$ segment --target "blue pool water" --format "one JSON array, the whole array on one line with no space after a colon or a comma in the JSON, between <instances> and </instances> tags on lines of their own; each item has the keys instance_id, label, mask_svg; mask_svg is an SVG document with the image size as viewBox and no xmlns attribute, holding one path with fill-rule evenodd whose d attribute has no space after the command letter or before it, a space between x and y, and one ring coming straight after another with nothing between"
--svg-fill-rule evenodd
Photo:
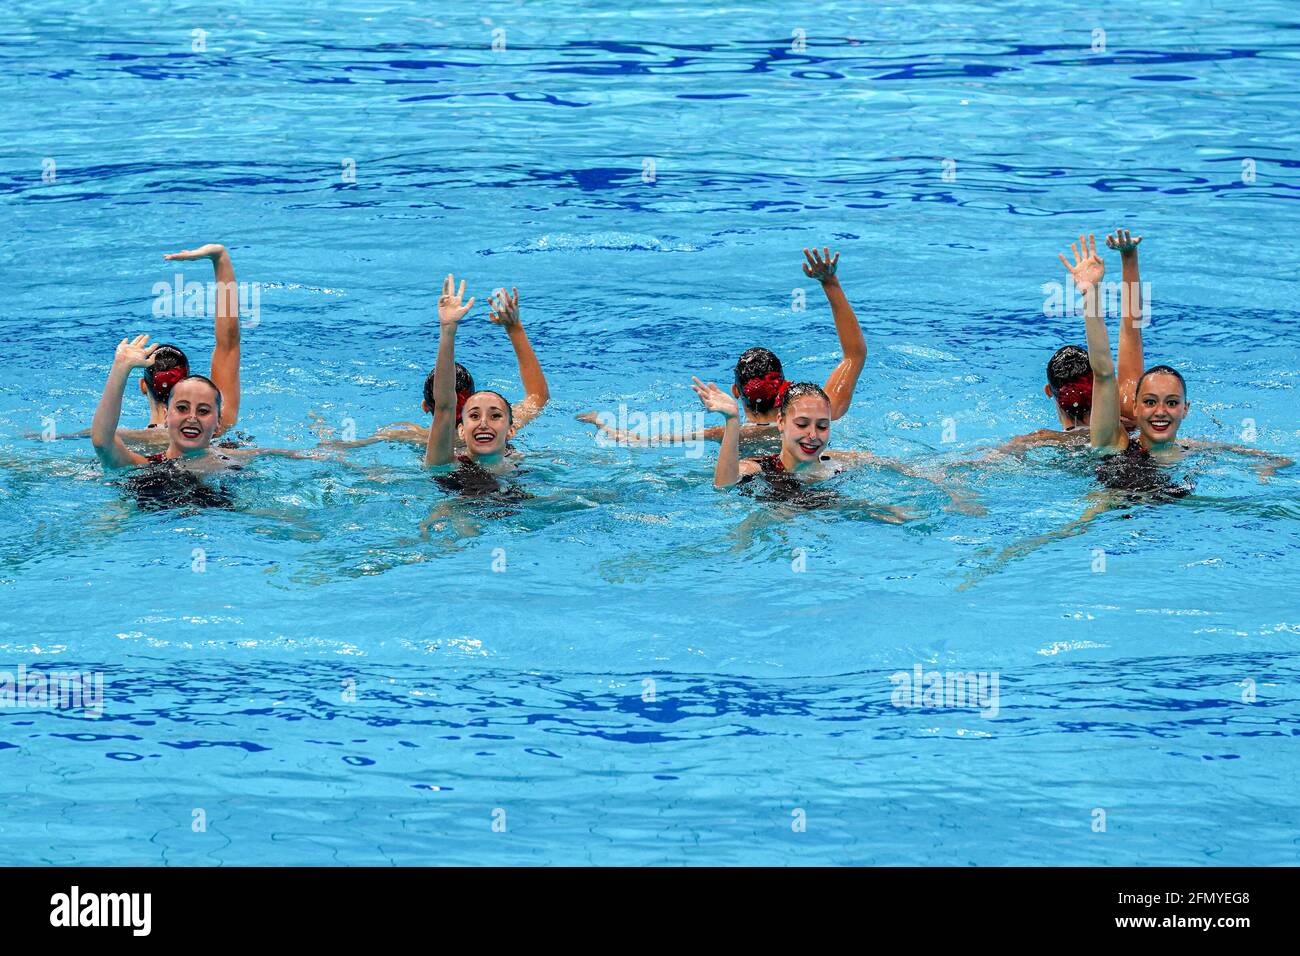
<instances>
[{"instance_id":1,"label":"blue pool water","mask_svg":"<svg viewBox=\"0 0 1300 956\"><path fill-rule=\"evenodd\" d=\"M833 245L870 348L867 371L832 441L926 466L1055 421L1040 386L1051 350L1084 337L1079 319L1044 317L1042 284L1065 279L1055 255L1079 232L1134 228L1153 305L1146 356L1185 371L1193 405L1184 436L1250 444L1298 457L1296 258L1300 38L1291 4L1189 2L1152 14L1125 4L1008 3L652 4L271 3L16 3L0 12L0 155L3 378L0 413L0 668L101 672L103 716L62 709L0 709L0 864L1298 864L1300 471L1262 483L1239 458L1197 463L1191 499L1105 515L1085 531L996 566L1000 549L1068 525L1087 506L1088 468L1046 453L968 475L988 515L950 513L922 482L867 470L839 482L846 496L908 506L924 517L899 528L846 508L791 515L709 485L713 450L600 448L574 414L593 409L695 410L691 375L723 381L742 348L775 348L792 377L823 379L840 355L823 295L798 269L803 245ZM117 340L140 331L181 343L206 370L210 320L152 317L153 286L178 272L161 254L209 240L229 246L240 280L261 283L260 314L243 333L243 431L261 446L310 448L318 431L419 419L420 384L434 361L437 283L452 270L477 294L514 284L554 400L520 438L532 500L513 515L420 534L420 523L443 499L408 448L378 446L338 462L260 461L236 479L236 511L140 512L84 442L32 439L88 427ZM998 674L998 712L894 706L892 675L916 669ZM462 328L457 354L484 386L521 394L509 346L480 305ZM146 420L133 383L123 423Z\"/></svg>"}]
</instances>

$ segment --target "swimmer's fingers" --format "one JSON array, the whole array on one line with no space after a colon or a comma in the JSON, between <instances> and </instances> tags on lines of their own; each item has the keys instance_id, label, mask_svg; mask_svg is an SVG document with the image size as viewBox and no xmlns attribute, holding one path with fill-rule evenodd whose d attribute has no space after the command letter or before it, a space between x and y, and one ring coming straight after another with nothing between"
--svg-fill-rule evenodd
<instances>
[{"instance_id":1,"label":"swimmer's fingers","mask_svg":"<svg viewBox=\"0 0 1300 956\"><path fill-rule=\"evenodd\" d=\"M1071 265L1064 255L1058 252L1058 258L1069 271L1073 271Z\"/></svg>"},{"instance_id":2,"label":"swimmer's fingers","mask_svg":"<svg viewBox=\"0 0 1300 956\"><path fill-rule=\"evenodd\" d=\"M838 263L840 256L840 252L836 251L829 265L831 272L834 273L837 269Z\"/></svg>"},{"instance_id":3,"label":"swimmer's fingers","mask_svg":"<svg viewBox=\"0 0 1300 956\"><path fill-rule=\"evenodd\" d=\"M1095 235L1090 233L1088 237L1089 241L1089 258L1097 258Z\"/></svg>"},{"instance_id":4,"label":"swimmer's fingers","mask_svg":"<svg viewBox=\"0 0 1300 956\"><path fill-rule=\"evenodd\" d=\"M463 278L460 283L459 289L455 296L458 301L463 300L465 290L466 282Z\"/></svg>"}]
</instances>

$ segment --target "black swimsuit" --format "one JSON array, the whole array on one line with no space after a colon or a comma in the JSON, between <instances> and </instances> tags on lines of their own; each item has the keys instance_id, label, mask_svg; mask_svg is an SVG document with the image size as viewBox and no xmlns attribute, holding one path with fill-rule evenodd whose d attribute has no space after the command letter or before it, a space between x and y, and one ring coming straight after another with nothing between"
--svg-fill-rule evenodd
<instances>
[{"instance_id":1,"label":"black swimsuit","mask_svg":"<svg viewBox=\"0 0 1300 956\"><path fill-rule=\"evenodd\" d=\"M754 495L758 500L783 503L805 508L822 507L841 500L841 496L832 489L811 487L786 470L779 453L751 459L761 468L759 473L740 477L739 485L747 485L760 476L765 480L767 487L766 491Z\"/></svg>"},{"instance_id":2,"label":"black swimsuit","mask_svg":"<svg viewBox=\"0 0 1300 956\"><path fill-rule=\"evenodd\" d=\"M1153 502L1172 501L1189 495L1193 489L1190 483L1177 481L1137 442L1132 442L1122 451L1108 456L1096 465L1096 477L1106 488L1125 493L1124 497L1132 502L1144 501Z\"/></svg>"},{"instance_id":3,"label":"black swimsuit","mask_svg":"<svg viewBox=\"0 0 1300 956\"><path fill-rule=\"evenodd\" d=\"M467 455L457 455L458 467L450 473L434 475L432 480L445 490L462 498L474 500L476 505L486 506L494 504L515 505L533 497L514 482L501 480ZM516 509L510 508L486 510L476 506L475 510L485 517L504 517L518 513Z\"/></svg>"},{"instance_id":4,"label":"black swimsuit","mask_svg":"<svg viewBox=\"0 0 1300 956\"><path fill-rule=\"evenodd\" d=\"M134 496L140 509L153 511L177 508L183 509L216 508L229 509L234 507L233 495L219 482L213 483L165 458L164 452L147 456L148 464L138 469L126 478L124 486ZM229 457L218 455L223 461L230 461ZM240 466L234 465L231 470L238 470Z\"/></svg>"}]
</instances>

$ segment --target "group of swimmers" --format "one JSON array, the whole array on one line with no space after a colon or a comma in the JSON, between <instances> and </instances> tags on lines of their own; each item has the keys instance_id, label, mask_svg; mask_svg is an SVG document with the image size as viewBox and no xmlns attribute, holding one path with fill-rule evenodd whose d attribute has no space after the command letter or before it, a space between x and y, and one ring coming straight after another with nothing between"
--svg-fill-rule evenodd
<instances>
[{"instance_id":1,"label":"group of swimmers","mask_svg":"<svg viewBox=\"0 0 1300 956\"><path fill-rule=\"evenodd\" d=\"M492 494L498 479L515 469L522 455L509 443L550 401L547 381L520 319L518 290L498 290L489 297L489 319L506 331L516 355L526 397L514 404L497 391L476 389L472 375L455 358L456 331L477 300L464 300L465 282L446 276L438 302L439 338L435 368L424 381L422 410L432 417L428 427L403 421L355 441L323 441L317 450L260 449L217 438L228 435L238 419L240 396L240 334L234 267L226 247L212 244L166 256L169 261L210 260L216 281L215 344L209 377L194 372L185 353L174 344L150 344L145 334L120 342L89 434L98 456L110 468L162 468L200 474L240 467L238 462L260 454L310 458L382 441L423 445L425 465L441 474L443 485L471 495ZM1261 459L1258 470L1264 477L1291 460L1243 446L1178 441L1178 431L1189 409L1184 377L1168 364L1144 368L1138 249L1141 239L1120 228L1105 243L1120 254L1124 289L1117 362L1113 359L1101 304L1101 281L1106 271L1092 235L1072 244L1073 261L1060 256L1083 299L1087 347L1064 345L1048 361L1044 393L1053 400L1060 426L1017 437L984 456L1017 454L1044 444L1090 445L1102 456L1096 475L1105 487L1132 493L1182 495L1166 471L1189 450L1227 450ZM981 511L941 478L868 452L829 450L831 423L847 414L868 353L861 326L838 279L839 253L804 249L803 273L819 282L829 302L843 357L823 384L788 381L778 356L764 348L750 348L739 357L729 391L693 378L693 388L707 411L722 415L723 425L674 438L720 442L712 481L719 488L759 481L788 501L845 469L866 463L935 482L961 510ZM150 403L150 419L144 430L119 429L125 387L136 368L142 369L141 390ZM646 441L646 436L620 431L587 412L577 417L627 445ZM885 509L879 516L897 521L907 516L897 509Z\"/></svg>"}]
</instances>

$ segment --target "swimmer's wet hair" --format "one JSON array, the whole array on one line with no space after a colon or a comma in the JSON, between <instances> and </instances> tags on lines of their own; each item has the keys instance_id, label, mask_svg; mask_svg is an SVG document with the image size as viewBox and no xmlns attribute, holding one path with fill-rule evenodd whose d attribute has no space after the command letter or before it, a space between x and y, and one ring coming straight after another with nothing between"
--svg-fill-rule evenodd
<instances>
[{"instance_id":1,"label":"swimmer's wet hair","mask_svg":"<svg viewBox=\"0 0 1300 956\"><path fill-rule=\"evenodd\" d=\"M747 350L741 355L735 367L734 380L743 402L752 411L758 413L766 413L776 408L779 397L775 392L771 397L754 399L745 394L745 386L750 382L773 374L784 380L782 364L773 352L765 348L755 347Z\"/></svg>"},{"instance_id":2,"label":"swimmer's wet hair","mask_svg":"<svg viewBox=\"0 0 1300 956\"><path fill-rule=\"evenodd\" d=\"M469 395L475 391L473 379L469 372L461 364L456 363L455 391L457 395ZM430 371L423 386L423 397L431 412L435 409L434 390L434 371Z\"/></svg>"},{"instance_id":3,"label":"swimmer's wet hair","mask_svg":"<svg viewBox=\"0 0 1300 956\"><path fill-rule=\"evenodd\" d=\"M1153 374L1166 374L1171 375L1179 381L1185 400L1187 393L1187 388L1185 380L1181 374L1173 368L1167 365L1158 365L1147 369L1138 380L1135 395L1140 395L1143 381L1149 376Z\"/></svg>"},{"instance_id":4,"label":"swimmer's wet hair","mask_svg":"<svg viewBox=\"0 0 1300 956\"><path fill-rule=\"evenodd\" d=\"M507 410L508 424L513 426L513 408L511 403L501 393L491 390L479 390L466 397L466 404L475 396L481 394L493 395L501 400Z\"/></svg>"},{"instance_id":5,"label":"swimmer's wet hair","mask_svg":"<svg viewBox=\"0 0 1300 956\"><path fill-rule=\"evenodd\" d=\"M1090 373L1091 367L1086 349L1076 345L1066 345L1056 351L1047 364L1047 380L1054 390L1058 390L1061 386L1085 373Z\"/></svg>"},{"instance_id":6,"label":"swimmer's wet hair","mask_svg":"<svg viewBox=\"0 0 1300 956\"><path fill-rule=\"evenodd\" d=\"M170 407L172 397L174 396L175 388L187 381L195 380L203 382L213 390L216 394L216 407L218 415L220 417L222 402L222 395L218 386L211 380L205 376L197 374L193 374L181 379L171 388L168 398L168 407Z\"/></svg>"},{"instance_id":7,"label":"swimmer's wet hair","mask_svg":"<svg viewBox=\"0 0 1300 956\"><path fill-rule=\"evenodd\" d=\"M188 358L179 347L169 344L162 344L153 353L153 365L143 368L143 378L150 397L164 405L168 404L171 391L175 383L167 384L155 383L154 378L158 373L179 369L183 372L182 378L188 374Z\"/></svg>"},{"instance_id":8,"label":"swimmer's wet hair","mask_svg":"<svg viewBox=\"0 0 1300 956\"><path fill-rule=\"evenodd\" d=\"M783 416L788 406L798 398L810 395L818 396L829 404L830 399L820 385L810 382L799 382L789 384L781 398L780 411Z\"/></svg>"}]
</instances>

